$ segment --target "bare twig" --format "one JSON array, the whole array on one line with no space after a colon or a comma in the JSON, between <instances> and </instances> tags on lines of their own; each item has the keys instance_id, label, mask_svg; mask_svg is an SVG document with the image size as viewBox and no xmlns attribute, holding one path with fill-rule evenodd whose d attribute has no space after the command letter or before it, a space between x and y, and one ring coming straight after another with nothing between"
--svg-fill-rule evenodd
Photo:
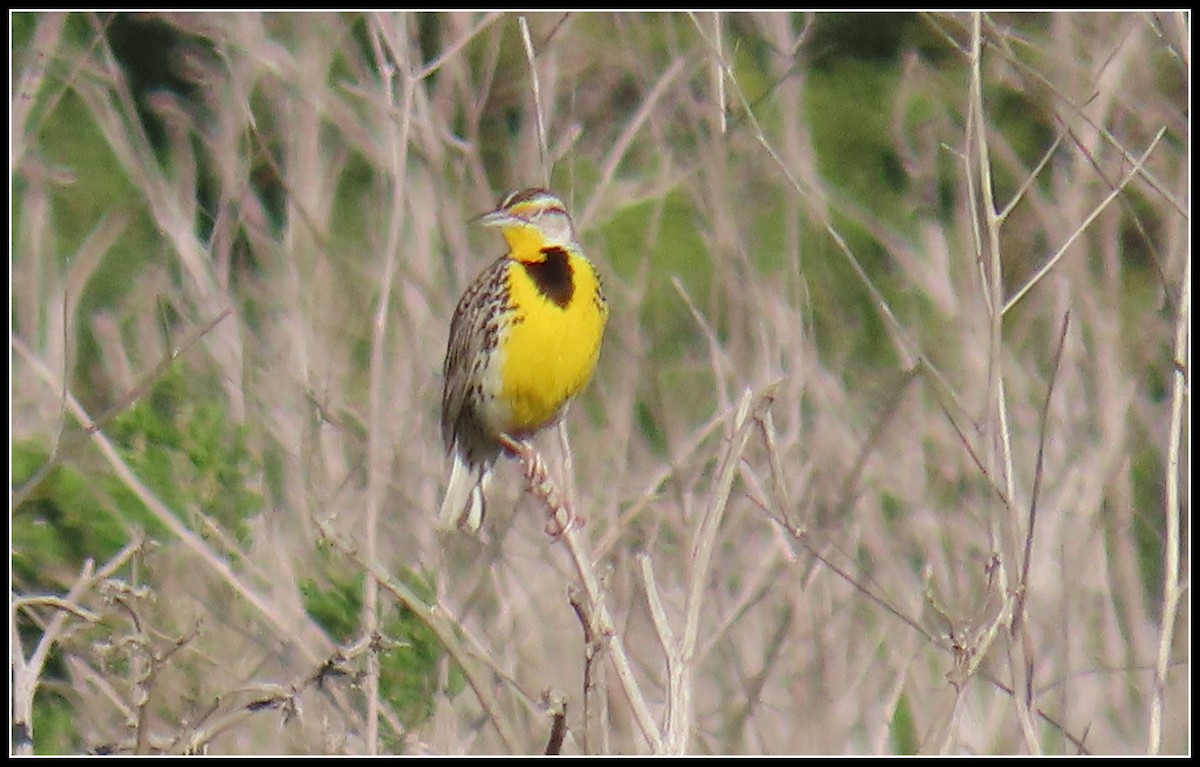
<instances>
[{"instance_id":1,"label":"bare twig","mask_svg":"<svg viewBox=\"0 0 1200 767\"><path fill-rule=\"evenodd\" d=\"M578 219L580 228L585 229L598 211L605 198L604 192L611 183L622 160L643 125L652 114L669 87L684 70L684 59L677 57L656 82L652 89L642 100L639 109L627 123L608 153L602 166L600 180L592 191L589 201Z\"/></svg>"},{"instance_id":2,"label":"bare twig","mask_svg":"<svg viewBox=\"0 0 1200 767\"><path fill-rule=\"evenodd\" d=\"M726 97L725 90L725 72L719 63L725 59L723 40L721 13L718 11L713 13L713 39L717 54L713 71L713 78L715 82L717 97L715 101L717 112L717 122L720 134L724 135L727 131Z\"/></svg>"},{"instance_id":3,"label":"bare twig","mask_svg":"<svg viewBox=\"0 0 1200 767\"><path fill-rule=\"evenodd\" d=\"M1157 133L1145 151L1105 199L1100 202L1042 267L1004 303L1003 310L1005 314L1054 268L1077 238L1086 230L1117 196L1121 194L1132 178L1138 174L1167 131L1165 125Z\"/></svg>"},{"instance_id":4,"label":"bare twig","mask_svg":"<svg viewBox=\"0 0 1200 767\"><path fill-rule=\"evenodd\" d=\"M14 169L22 165L28 141L35 135L28 130L28 122L39 102L38 95L46 81L46 74L59 46L68 15L62 12L39 13L29 50L32 54L21 64L19 74L11 92L10 133L12 143L10 149L10 168Z\"/></svg>"},{"instance_id":5,"label":"bare twig","mask_svg":"<svg viewBox=\"0 0 1200 767\"><path fill-rule=\"evenodd\" d=\"M979 261L989 322L987 398L987 410L994 413L994 437L985 444L989 474L1003 479L1007 498L1015 498L1012 443L1002 357L1003 345L1003 273L1000 243L1003 220L995 202L985 107L983 100L983 13L977 12L972 15L969 100L971 119L968 127L975 150L981 199L979 209L985 223L986 243L982 243ZM1018 524L1015 507L1007 503L1002 508L1003 516L989 515L989 526L995 550L1003 553L995 557L991 574L1004 603L997 614L1005 619L1011 618L1009 561L1005 557L1015 556ZM1026 748L1031 753L1039 753L1040 749L1026 696L1021 692L1014 696L1016 715ZM1009 642L1010 671L1016 676L1018 667L1024 670L1026 663L1017 657L1019 648ZM993 630L986 632L978 652L981 659L995 636L995 624L991 624ZM998 533L1002 518L1006 522L1007 536Z\"/></svg>"},{"instance_id":6,"label":"bare twig","mask_svg":"<svg viewBox=\"0 0 1200 767\"><path fill-rule=\"evenodd\" d=\"M544 755L560 755L567 731L566 718L567 698L560 693L552 693L547 691L548 710L551 718L551 727L547 743L544 750Z\"/></svg>"},{"instance_id":7,"label":"bare twig","mask_svg":"<svg viewBox=\"0 0 1200 767\"><path fill-rule=\"evenodd\" d=\"M616 675L629 702L642 735L655 754L663 753L663 736L655 723L644 694L634 675L622 640L616 629L600 587L591 555L570 507L564 500L562 492L547 473L540 457L531 447L514 441L502 435L501 442L520 459L528 484L528 490L550 510L554 528L547 528L565 543L583 587L587 602L587 613L592 625L593 636L605 637Z\"/></svg>"},{"instance_id":8,"label":"bare twig","mask_svg":"<svg viewBox=\"0 0 1200 767\"><path fill-rule=\"evenodd\" d=\"M947 676L954 683L963 672L976 673L983 679L1009 696L1014 696L1013 689L999 680L992 673L978 669L991 639L1006 622L1003 611L997 611L997 603L983 605L976 620L967 621L963 626L969 632L946 638L934 635L918 621L893 605L884 597L874 592L852 573L829 558L812 543L810 533L790 523L777 510L767 510L769 518L784 529L794 541L836 575L885 611L902 622L935 647L954 655L956 664L964 664ZM1055 717L1038 708L1037 715L1044 721L1059 731L1082 753L1089 753L1083 738L1071 732ZM989 590L1000 602L1004 601L1003 595L990 585Z\"/></svg>"},{"instance_id":9,"label":"bare twig","mask_svg":"<svg viewBox=\"0 0 1200 767\"><path fill-rule=\"evenodd\" d=\"M1034 681L1035 654L1032 637L1027 622L1026 607L1033 545L1035 534L1038 504L1044 469L1045 446L1050 405L1062 358L1070 317L1069 312L1064 315L1046 395L1040 415L1039 439L1027 525L1018 581L1012 603L1010 638L1021 643L1019 656L1024 666L1013 670L1014 674L1021 674L1021 684L1017 687L1024 699L1017 704L1026 711L1034 709L1035 688Z\"/></svg>"},{"instance_id":10,"label":"bare twig","mask_svg":"<svg viewBox=\"0 0 1200 767\"><path fill-rule=\"evenodd\" d=\"M1162 750L1163 723L1168 669L1183 588L1180 578L1181 548L1181 532L1180 453L1182 449L1183 410L1188 396L1188 373L1190 369L1190 258L1185 258L1175 330L1174 361L1167 468L1165 480L1166 490L1165 520L1166 538L1164 546L1163 587L1160 634L1148 731L1147 753L1155 756Z\"/></svg>"},{"instance_id":11,"label":"bare twig","mask_svg":"<svg viewBox=\"0 0 1200 767\"><path fill-rule=\"evenodd\" d=\"M90 440L109 464L116 476L151 513L161 523L192 552L216 575L259 612L280 638L299 647L310 662L319 659L327 648L322 649L323 633L318 630L307 615L286 613L235 572L228 558L215 553L203 539L182 523L183 515L167 507L143 482L129 466L102 429L90 432ZM61 391L61 383L28 349L20 339L11 338L12 347L40 379L54 392ZM81 424L96 423L69 390L66 396L68 409Z\"/></svg>"},{"instance_id":12,"label":"bare twig","mask_svg":"<svg viewBox=\"0 0 1200 767\"><path fill-rule=\"evenodd\" d=\"M88 622L95 622L101 620L99 615L67 599L51 595L43 595L39 596L15 597L11 604L11 608L14 612L20 609L38 607L48 607L69 613L75 617Z\"/></svg>"},{"instance_id":13,"label":"bare twig","mask_svg":"<svg viewBox=\"0 0 1200 767\"><path fill-rule=\"evenodd\" d=\"M12 724L14 752L20 755L33 755L34 697L40 685L43 670L53 648L63 635L68 619L72 616L88 621L95 621L99 617L79 604L90 590L122 568L145 544L145 536L139 536L126 545L96 572L90 559L85 562L79 576L64 598L50 597L14 597L10 603L10 611L12 682ZM18 610L33 607L41 604L56 608L54 616L48 621L34 650L27 658L24 653L17 615Z\"/></svg>"},{"instance_id":14,"label":"bare twig","mask_svg":"<svg viewBox=\"0 0 1200 767\"><path fill-rule=\"evenodd\" d=\"M702 607L710 573L711 561L719 527L725 513L739 463L756 421L751 415L753 410L756 416L770 404L774 388L757 398L747 388L742 395L732 426L732 437L716 475L707 508L694 532L690 555L684 627L677 652L681 668L674 685L669 688L669 709L665 735L667 752L678 755L685 753L694 723L692 691L695 668L694 664Z\"/></svg>"},{"instance_id":15,"label":"bare twig","mask_svg":"<svg viewBox=\"0 0 1200 767\"><path fill-rule=\"evenodd\" d=\"M183 723L171 742L162 749L168 753L189 755L202 754L219 735L232 730L251 717L263 712L278 712L282 724L286 724L301 715L299 700L302 693L311 688L325 689L333 679L344 679L354 684L361 682L361 674L354 671L348 662L360 654L375 654L369 642L361 642L358 646L349 648L339 647L327 658L288 684L260 684L232 690L216 698L199 716Z\"/></svg>"},{"instance_id":16,"label":"bare twig","mask_svg":"<svg viewBox=\"0 0 1200 767\"><path fill-rule=\"evenodd\" d=\"M385 354L393 284L405 218L407 152L415 81L408 73L407 48L403 16L376 16L371 39L376 62L381 72L381 100L384 105L383 120L390 128L394 94L394 78L399 68L402 97L399 132L389 129L381 131L387 138L391 183L390 193L391 207L371 340L369 409L368 466L365 530L366 558L374 563L378 557L377 549L379 511L389 476L391 436L383 426L385 409L389 404ZM379 694L379 659L373 652L368 659L368 671L365 689L367 701L367 746L369 754L378 754ZM373 636L378 630L378 582L368 573L364 581L364 632Z\"/></svg>"},{"instance_id":17,"label":"bare twig","mask_svg":"<svg viewBox=\"0 0 1200 767\"><path fill-rule=\"evenodd\" d=\"M105 426L113 418L138 401L164 376L176 359L189 350L220 323L231 315L233 308L227 307L210 321L192 330L179 345L169 350L152 370L143 376L135 386L121 397L93 421L83 423L83 431L90 433ZM19 487L14 490L12 504L14 508L20 506L39 485L41 481L62 459L62 453L56 449L48 460L34 472L32 476ZM66 410L66 391L64 387L58 393L62 410ZM68 376L64 375L61 379L65 388ZM60 415L60 430L63 420Z\"/></svg>"},{"instance_id":18,"label":"bare twig","mask_svg":"<svg viewBox=\"0 0 1200 767\"><path fill-rule=\"evenodd\" d=\"M947 390L952 391L939 370L919 349L909 332L899 320L889 303L827 214L816 205L810 207L811 211L868 292L873 303L884 320L892 342L901 360L901 367L908 370L920 360L926 367L929 373L937 378ZM720 56L717 45L709 36L693 13L688 15L693 25L720 62L730 86L747 118L756 140L783 174L789 184L806 200L813 200L820 190L810 189L798 179L788 164L767 138L744 91L733 72L731 64Z\"/></svg>"},{"instance_id":19,"label":"bare twig","mask_svg":"<svg viewBox=\"0 0 1200 767\"><path fill-rule=\"evenodd\" d=\"M720 411L690 435L686 444L677 449L676 463L665 464L654 472L645 483L641 492L634 496L635 500L622 513L616 524L601 538L595 549L595 556L598 561L605 558L618 542L620 533L630 525L655 498L660 487L672 477L679 469L678 462L684 462L697 454L714 431L720 429L734 413L731 406L727 411Z\"/></svg>"},{"instance_id":20,"label":"bare twig","mask_svg":"<svg viewBox=\"0 0 1200 767\"><path fill-rule=\"evenodd\" d=\"M530 76L537 130L537 134L541 171L543 175L543 186L549 186L551 173L550 156L548 149L544 112L541 96L540 81L536 64L536 57L529 31L528 22L526 16L522 15L518 17L519 26L530 70Z\"/></svg>"},{"instance_id":21,"label":"bare twig","mask_svg":"<svg viewBox=\"0 0 1200 767\"><path fill-rule=\"evenodd\" d=\"M573 583L568 589L568 599L581 625L584 642L584 662L582 691L583 705L583 754L608 754L608 740L609 730L603 664L599 662L605 644L602 638L595 636L587 608L583 603L578 589Z\"/></svg>"},{"instance_id":22,"label":"bare twig","mask_svg":"<svg viewBox=\"0 0 1200 767\"><path fill-rule=\"evenodd\" d=\"M1121 154L1125 160L1135 166L1138 174L1152 188L1180 215L1186 217L1190 215L1187 204L1178 196L1170 191L1167 187L1144 163L1145 157L1139 161L1110 130L1109 127L1088 114L1087 103L1079 103L1042 72L1030 65L1026 59L1011 49L1006 36L993 34L988 43L995 43L994 49L1003 55L1007 63L1023 72L1065 105L1071 115L1081 120Z\"/></svg>"},{"instance_id":23,"label":"bare twig","mask_svg":"<svg viewBox=\"0 0 1200 767\"><path fill-rule=\"evenodd\" d=\"M461 51L466 45L472 41L483 31L498 19L503 17L503 14L496 12L489 12L484 15L470 30L446 47L435 57L418 71L412 73L412 78L416 80L424 80L439 70L449 60Z\"/></svg>"},{"instance_id":24,"label":"bare twig","mask_svg":"<svg viewBox=\"0 0 1200 767\"><path fill-rule=\"evenodd\" d=\"M376 581L435 634L442 645L459 666L506 748L513 753L520 753L520 741L502 714L493 693L493 686L487 674L483 673L456 635L456 625L445 612L419 598L409 587L395 578L379 560L369 560L350 542L346 540L334 530L330 521L319 516L314 516L314 521L324 539Z\"/></svg>"},{"instance_id":25,"label":"bare twig","mask_svg":"<svg viewBox=\"0 0 1200 767\"><path fill-rule=\"evenodd\" d=\"M1013 620L1014 631L1023 625L1025 617L1024 609L1030 569L1038 503L1044 468L1045 448L1047 433L1047 424L1051 399L1058 376L1070 320L1070 312L1064 315L1046 395L1040 415L1039 439L1025 540ZM1032 696L1032 684L1028 690Z\"/></svg>"}]
</instances>

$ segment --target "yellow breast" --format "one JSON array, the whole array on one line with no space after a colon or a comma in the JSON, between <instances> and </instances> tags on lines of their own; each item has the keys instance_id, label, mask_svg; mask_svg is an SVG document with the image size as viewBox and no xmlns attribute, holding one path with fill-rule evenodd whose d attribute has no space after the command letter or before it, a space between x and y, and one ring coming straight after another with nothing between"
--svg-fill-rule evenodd
<instances>
[{"instance_id":1,"label":"yellow breast","mask_svg":"<svg viewBox=\"0 0 1200 767\"><path fill-rule=\"evenodd\" d=\"M509 266L508 285L512 310L501 345L499 400L507 411L505 430L514 437L531 434L554 420L568 400L580 392L587 383L597 362L608 311L595 271L589 261L577 252L570 252L567 261L573 286L569 298L547 296L538 286L523 263L513 260Z\"/></svg>"}]
</instances>

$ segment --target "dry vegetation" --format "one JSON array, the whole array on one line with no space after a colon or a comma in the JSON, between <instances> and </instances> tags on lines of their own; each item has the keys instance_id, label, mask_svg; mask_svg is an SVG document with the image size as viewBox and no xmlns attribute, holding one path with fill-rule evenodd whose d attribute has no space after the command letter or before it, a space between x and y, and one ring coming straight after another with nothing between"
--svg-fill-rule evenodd
<instances>
[{"instance_id":1,"label":"dry vegetation","mask_svg":"<svg viewBox=\"0 0 1200 767\"><path fill-rule=\"evenodd\" d=\"M169 15L131 19L83 14L17 14L12 87L13 752L406 753L990 753L1181 753L1189 751L1187 360L1189 337L1188 16L1177 14L821 18L776 14ZM465 225L513 188L548 183L570 203L614 308L598 375L558 432L538 444L586 524L556 541L545 534L546 512L511 461L501 471L482 538L438 537L433 528L446 464L436 425L445 334L458 292L502 247L495 234ZM884 56L841 47L883 28L904 30ZM125 38L138 23L172 44L162 51ZM159 68L153 88L130 62L140 55Z\"/></svg>"}]
</instances>

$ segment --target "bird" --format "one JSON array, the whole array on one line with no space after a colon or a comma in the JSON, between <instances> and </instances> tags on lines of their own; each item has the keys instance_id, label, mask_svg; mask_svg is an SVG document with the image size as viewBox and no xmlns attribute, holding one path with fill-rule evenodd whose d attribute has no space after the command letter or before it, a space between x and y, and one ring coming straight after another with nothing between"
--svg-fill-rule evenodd
<instances>
[{"instance_id":1,"label":"bird","mask_svg":"<svg viewBox=\"0 0 1200 767\"><path fill-rule=\"evenodd\" d=\"M609 311L599 274L584 253L573 222L561 198L543 188L531 188L508 195L498 208L475 219L484 226L499 228L509 250L480 273L461 295L452 317L443 368L441 434L452 464L437 526L445 532L457 528L473 533L481 528L486 509L485 493L497 460L515 444L525 444L537 432L560 421L570 401L586 387L597 364Z\"/></svg>"}]
</instances>

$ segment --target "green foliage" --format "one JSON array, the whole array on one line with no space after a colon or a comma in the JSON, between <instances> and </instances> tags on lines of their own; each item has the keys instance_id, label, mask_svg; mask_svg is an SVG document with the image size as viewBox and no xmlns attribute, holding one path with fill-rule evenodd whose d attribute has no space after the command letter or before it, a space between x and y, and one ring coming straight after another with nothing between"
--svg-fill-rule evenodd
<instances>
[{"instance_id":1,"label":"green foliage","mask_svg":"<svg viewBox=\"0 0 1200 767\"><path fill-rule=\"evenodd\" d=\"M873 60L847 59L834 61L813 73L806 103L821 172L839 192L904 234L914 229L904 198L907 182L890 133L890 109L883 106L891 102L897 76L895 68ZM846 258L821 230L811 227L804 241L817 244L804 260L805 276L813 301L814 328L819 346L831 355L842 356L864 375L869 377L882 368L891 368L895 358L880 313ZM853 255L891 301L888 278L889 265L887 250L855 219L840 213L834 216L833 227L842 234Z\"/></svg>"},{"instance_id":2,"label":"green foliage","mask_svg":"<svg viewBox=\"0 0 1200 767\"><path fill-rule=\"evenodd\" d=\"M79 753L83 747L76 724L77 714L68 698L59 693L54 687L44 685L39 688L34 700L34 753L38 755L47 755Z\"/></svg>"},{"instance_id":3,"label":"green foliage","mask_svg":"<svg viewBox=\"0 0 1200 767\"><path fill-rule=\"evenodd\" d=\"M1030 173L1053 143L1059 127L1054 124L1053 113L1046 102L1047 97L1003 85L985 87L984 99L989 111L989 128L994 131L992 141L1003 140L1021 159L1020 171L1015 174L1007 163L993 164L994 193L999 205L1003 205L1013 198Z\"/></svg>"},{"instance_id":4,"label":"green foliage","mask_svg":"<svg viewBox=\"0 0 1200 767\"><path fill-rule=\"evenodd\" d=\"M256 488L261 473L247 446L244 427L231 423L223 401L203 396L201 387L189 386L181 367L173 366L154 384L151 393L114 418L108 430L132 469L169 508L181 513L186 511L201 518L192 520L192 528L202 531L211 522L243 544L249 543L249 521L262 507L262 497ZM120 506L149 527L155 526L142 506L123 485L113 483L110 492L126 501Z\"/></svg>"},{"instance_id":5,"label":"green foliage","mask_svg":"<svg viewBox=\"0 0 1200 767\"><path fill-rule=\"evenodd\" d=\"M880 497L880 509L883 519L889 528L903 523L906 509L905 505L901 499L890 493L885 492Z\"/></svg>"},{"instance_id":6,"label":"green foliage","mask_svg":"<svg viewBox=\"0 0 1200 767\"><path fill-rule=\"evenodd\" d=\"M381 614L379 630L383 640L383 648L380 653L380 697L393 708L408 727L418 727L432 715L439 686L439 668L446 654L435 633L414 614L400 605ZM307 613L339 643L348 644L359 638L361 632L363 575L355 573L347 575L329 574L323 583L308 578L300 583L300 591ZM411 570L403 570L397 575L421 600L432 601L433 591L426 576ZM462 689L464 680L456 667L452 667L449 684L452 694ZM395 743L391 747L401 748L403 744Z\"/></svg>"},{"instance_id":7,"label":"green foliage","mask_svg":"<svg viewBox=\"0 0 1200 767\"><path fill-rule=\"evenodd\" d=\"M381 212L375 207L365 203L373 197L379 195L381 182L367 158L356 152L348 155L337 179L337 191L333 200L334 207L332 239L334 244L339 250L348 254L362 254L365 267L375 263L374 249L381 245L384 222L363 219ZM376 233L372 238L371 231Z\"/></svg>"},{"instance_id":8,"label":"green foliage","mask_svg":"<svg viewBox=\"0 0 1200 767\"><path fill-rule=\"evenodd\" d=\"M648 329L647 338L653 346L652 355L663 363L657 383L663 391L670 391L673 404L683 404L698 417L711 410L714 400L712 388L707 380L707 368L694 367L690 361L707 355L705 340L674 281L679 282L689 298L706 316L713 317L708 300L712 289L715 256L697 228L698 215L692 202L683 193L669 193L664 200L648 201L627 207L601 226L597 235L619 279L633 283L644 270L648 281L645 300L640 307L617 307L614 311L627 309L640 312L640 323ZM651 413L661 411L661 402L652 397L649 401L639 404L638 415L644 434L654 446L661 446L662 436L652 422ZM718 313L714 316L720 333L723 315Z\"/></svg>"},{"instance_id":9,"label":"green foliage","mask_svg":"<svg viewBox=\"0 0 1200 767\"><path fill-rule=\"evenodd\" d=\"M306 612L337 642L344 643L352 640L361 621L362 577L358 576L337 580L323 589L316 581L306 580L301 582L300 591Z\"/></svg>"},{"instance_id":10,"label":"green foliage","mask_svg":"<svg viewBox=\"0 0 1200 767\"><path fill-rule=\"evenodd\" d=\"M1133 506L1132 510L1134 550L1145 596L1156 619L1160 619L1159 615L1162 599L1165 538L1165 466L1157 452L1147 449L1134 452L1131 470L1133 490Z\"/></svg>"},{"instance_id":11,"label":"green foliage","mask_svg":"<svg viewBox=\"0 0 1200 767\"><path fill-rule=\"evenodd\" d=\"M137 103L139 120L147 132L151 145L159 148L165 140L165 128L159 114L149 106L146 96L157 91L166 90L185 98L191 97L197 90L195 83L183 75L184 70L172 64L185 49L191 57L203 50L211 53L212 41L200 36L184 34L180 27L149 15L114 13L107 18L106 38L114 56L128 79L129 88Z\"/></svg>"},{"instance_id":12,"label":"green foliage","mask_svg":"<svg viewBox=\"0 0 1200 767\"><path fill-rule=\"evenodd\" d=\"M38 443L20 442L12 446L13 487L23 488L39 472L44 472L13 511L11 521L11 549L14 584L25 590L61 590L72 580L86 559L104 560L116 553L128 540L129 528L112 499L80 468L69 462L57 462L47 471L43 470L51 458Z\"/></svg>"},{"instance_id":13,"label":"green foliage","mask_svg":"<svg viewBox=\"0 0 1200 767\"><path fill-rule=\"evenodd\" d=\"M90 119L88 106L73 92L66 92L57 104L53 120L47 120L41 128L41 146L46 154L45 161L69 174L72 183L51 186L51 222L50 241L43 243L48 253L57 254L60 265L65 265L102 218L139 207L135 191L94 120ZM126 231L119 247L104 260L88 284L80 305L88 311L112 306L137 283L135 277L156 250L156 233L147 215L136 215ZM24 212L20 206L13 206L13 233L20 232L24 222ZM27 182L18 174L13 176L14 194L23 194Z\"/></svg>"},{"instance_id":14,"label":"green foliage","mask_svg":"<svg viewBox=\"0 0 1200 767\"><path fill-rule=\"evenodd\" d=\"M660 423L655 418L655 409L648 404L646 400L640 398L637 404L636 417L639 430L651 448L659 455L666 455L669 445Z\"/></svg>"},{"instance_id":15,"label":"green foliage","mask_svg":"<svg viewBox=\"0 0 1200 767\"><path fill-rule=\"evenodd\" d=\"M914 26L920 26L915 15L907 13L821 13L816 16L810 47L815 53L814 66L819 70L840 60L870 61L881 66L893 66Z\"/></svg>"},{"instance_id":16,"label":"green foliage","mask_svg":"<svg viewBox=\"0 0 1200 767\"><path fill-rule=\"evenodd\" d=\"M204 516L189 521L191 526L204 532L216 524L244 544L248 542L248 520L262 507L259 495L251 486L258 472L252 462L240 427L230 424L222 404L190 390L180 369L173 366L157 381L146 396L112 419L105 430L135 474L171 508ZM13 486L27 491L12 513L11 545L14 586L24 593L61 592L75 579L85 560L104 563L142 529L152 538L166 538L170 534L126 484L105 466L84 461L54 459L36 442L23 442L12 445ZM35 749L40 753L68 753L79 750L71 701L55 693L50 681L63 679L59 646L53 647L34 706ZM19 627L27 648L39 641L41 630L21 618ZM77 431L62 449L72 457L87 444Z\"/></svg>"},{"instance_id":17,"label":"green foliage","mask_svg":"<svg viewBox=\"0 0 1200 767\"><path fill-rule=\"evenodd\" d=\"M77 575L85 559L101 559L116 553L126 540L127 530L110 503L82 473L69 464L58 463L43 474L21 503L13 510L11 521L11 570L13 590L23 594L63 592ZM33 712L35 753L68 753L78 750L78 734L74 726L74 714L70 701L46 681L61 681L66 677L58 647L52 647L43 673L42 684L35 695ZM37 444L24 442L12 445L12 466L14 486L21 487L48 463L49 457ZM28 654L41 639L43 627L34 623L22 610L14 615L16 630L20 632L23 650Z\"/></svg>"},{"instance_id":18,"label":"green foliage","mask_svg":"<svg viewBox=\"0 0 1200 767\"><path fill-rule=\"evenodd\" d=\"M891 111L890 105L898 77L896 69L866 60L841 60L813 73L808 89L806 107L818 156L818 166L821 174L832 181L834 186L874 213L888 217L889 223L902 224L903 201L906 179L890 130Z\"/></svg>"},{"instance_id":19,"label":"green foliage","mask_svg":"<svg viewBox=\"0 0 1200 767\"><path fill-rule=\"evenodd\" d=\"M890 724L889 731L893 754L914 755L919 754L920 740L910 702L907 695L902 694L897 702Z\"/></svg>"},{"instance_id":20,"label":"green foliage","mask_svg":"<svg viewBox=\"0 0 1200 767\"><path fill-rule=\"evenodd\" d=\"M105 430L133 471L169 508L201 515L245 543L248 534L247 521L261 509L261 498L253 486L259 473L246 446L242 428L231 424L220 401L199 399L196 391L188 391L182 371L173 367L155 384L149 394L112 419ZM75 574L86 558L104 562L128 542L136 529L144 530L154 539L170 534L123 481L102 465L58 459L45 470L52 458L38 443L14 443L12 462L15 488L37 479L12 514L13 573L27 584L41 584L40 588L59 588ZM67 448L71 455L84 447L82 437L74 432ZM195 529L206 528L192 519Z\"/></svg>"}]
</instances>

